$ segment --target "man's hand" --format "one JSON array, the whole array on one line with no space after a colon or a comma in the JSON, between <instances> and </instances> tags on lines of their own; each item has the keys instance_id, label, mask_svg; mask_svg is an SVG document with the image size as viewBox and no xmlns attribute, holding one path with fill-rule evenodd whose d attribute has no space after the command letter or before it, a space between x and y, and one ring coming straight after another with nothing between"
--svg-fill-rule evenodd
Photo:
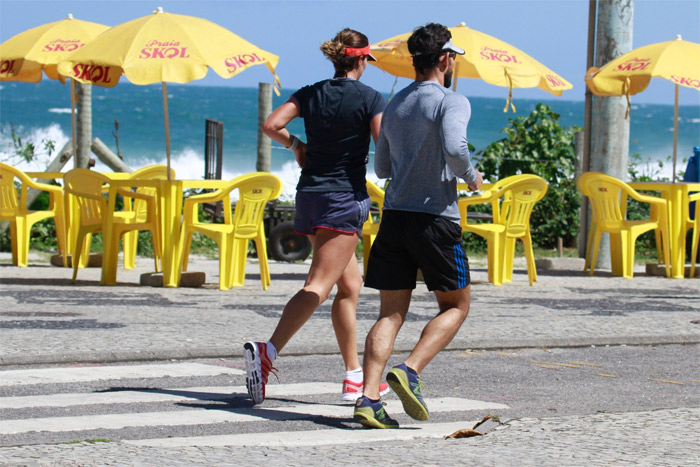
<instances>
[{"instance_id":1,"label":"man's hand","mask_svg":"<svg viewBox=\"0 0 700 467\"><path fill-rule=\"evenodd\" d=\"M482 173L477 171L477 178L475 182L471 184L468 185L469 190L472 191L476 191L479 189L483 182L483 175Z\"/></svg>"}]
</instances>

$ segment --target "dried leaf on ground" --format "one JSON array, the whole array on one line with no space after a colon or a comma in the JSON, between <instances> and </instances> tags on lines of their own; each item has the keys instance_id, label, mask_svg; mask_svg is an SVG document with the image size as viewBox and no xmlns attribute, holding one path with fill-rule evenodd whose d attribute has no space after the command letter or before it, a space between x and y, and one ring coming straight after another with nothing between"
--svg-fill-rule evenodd
<instances>
[{"instance_id":1,"label":"dried leaf on ground","mask_svg":"<svg viewBox=\"0 0 700 467\"><path fill-rule=\"evenodd\" d=\"M478 436L483 436L483 433L480 432L472 429L460 429L449 435L445 436L446 439L451 438L464 438Z\"/></svg>"},{"instance_id":2,"label":"dried leaf on ground","mask_svg":"<svg viewBox=\"0 0 700 467\"><path fill-rule=\"evenodd\" d=\"M484 435L494 427L490 425L496 426L500 424L499 416L494 416L491 414L489 414L480 421L474 425L472 429L460 429L449 435L445 436L445 439L452 438L464 438ZM483 425L487 428L487 430L477 431L476 428ZM487 421L491 421L491 424L484 425Z\"/></svg>"}]
</instances>

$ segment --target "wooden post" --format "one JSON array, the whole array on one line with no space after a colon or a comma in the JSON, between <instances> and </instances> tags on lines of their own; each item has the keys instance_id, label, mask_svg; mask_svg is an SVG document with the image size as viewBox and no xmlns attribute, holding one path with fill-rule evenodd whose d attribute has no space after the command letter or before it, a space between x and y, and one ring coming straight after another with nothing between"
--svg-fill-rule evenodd
<instances>
[{"instance_id":1,"label":"wooden post","mask_svg":"<svg viewBox=\"0 0 700 467\"><path fill-rule=\"evenodd\" d=\"M258 94L258 128L257 151L257 156L256 171L270 172L271 166L271 140L262 132L263 124L272 111L272 83L259 83Z\"/></svg>"}]
</instances>

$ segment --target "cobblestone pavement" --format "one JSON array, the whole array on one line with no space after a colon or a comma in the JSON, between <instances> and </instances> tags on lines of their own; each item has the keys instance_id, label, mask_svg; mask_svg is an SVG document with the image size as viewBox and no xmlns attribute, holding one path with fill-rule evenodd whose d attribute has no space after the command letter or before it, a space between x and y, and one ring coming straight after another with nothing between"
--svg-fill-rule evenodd
<instances>
[{"instance_id":1,"label":"cobblestone pavement","mask_svg":"<svg viewBox=\"0 0 700 467\"><path fill-rule=\"evenodd\" d=\"M193 260L189 271L205 271L208 282L201 288L164 288L139 285L140 274L152 271L152 262L139 257L135 271L118 271L118 286L99 287L99 268L80 269L77 284L70 284L72 270L50 266L47 262L32 262L28 268L18 268L0 262L0 328L3 337L0 341L0 365L97 361L102 362L148 359L239 356L242 343L249 339L263 340L270 336L286 302L303 284L308 265L271 262L272 285L266 292L261 289L257 264L251 260L248 265L245 286L223 291L218 290L218 261L201 258ZM579 271L539 270L539 282L529 286L525 269L516 267L513 282L500 287L488 284L484 264L472 264L472 304L469 317L450 346L454 349L481 348L555 347L618 344L700 343L700 279L677 280L645 275L642 268L632 280L612 276L603 270L590 277ZM337 353L337 345L330 321L330 305L327 301L285 348L285 354ZM420 283L414 294L406 324L399 335L395 351L411 349L424 325L436 313L434 296ZM380 294L373 289L363 289L357 310L360 347L364 336L377 318Z\"/></svg>"},{"instance_id":2,"label":"cobblestone pavement","mask_svg":"<svg viewBox=\"0 0 700 467\"><path fill-rule=\"evenodd\" d=\"M620 414L609 413L581 416L549 417L544 419L528 418L513 420L481 437L457 439L429 439L406 442L374 443L312 447L203 447L155 448L135 446L124 443L105 442L30 446L0 448L0 463L10 466L56 466L101 465L135 466L148 465L314 465L378 465L382 464L425 465L534 466L606 466L610 465L661 466L697 466L700 462L700 452L697 448L697 433L700 408L670 409Z\"/></svg>"},{"instance_id":3,"label":"cobblestone pavement","mask_svg":"<svg viewBox=\"0 0 700 467\"><path fill-rule=\"evenodd\" d=\"M302 285L308 265L271 262L272 287L262 291L256 262L249 261L245 286L224 292L218 290L217 261L195 257L189 270L207 273L205 287L169 289L139 286L140 275L151 270L151 262L140 257L135 271L118 270L118 286L99 287L99 269L80 270L77 285L70 282L72 271L35 260L28 268L14 268L0 255L0 333L0 366L80 362L101 362L208 357L239 357L243 341L268 338L286 302ZM119 442L32 445L0 448L0 465L234 465L269 462L291 465L372 464L403 462L408 464L441 465L698 465L697 434L700 424L700 408L680 408L630 413L608 413L513 420L482 437L454 440L434 439L310 447L204 447L154 448ZM591 277L573 270L540 270L537 285L529 287L523 263L517 264L513 282L497 288L487 282L485 264L472 264L472 308L465 324L449 347L454 349L582 346L624 344L700 343L700 279L673 280L645 275L641 267L632 281L612 276L604 270ZM325 303L285 349L285 354L338 353L329 317L330 305ZM422 284L418 286L395 351L410 350L426 321L435 315L435 300ZM359 343L376 319L379 303L378 292L364 288L358 308Z\"/></svg>"}]
</instances>

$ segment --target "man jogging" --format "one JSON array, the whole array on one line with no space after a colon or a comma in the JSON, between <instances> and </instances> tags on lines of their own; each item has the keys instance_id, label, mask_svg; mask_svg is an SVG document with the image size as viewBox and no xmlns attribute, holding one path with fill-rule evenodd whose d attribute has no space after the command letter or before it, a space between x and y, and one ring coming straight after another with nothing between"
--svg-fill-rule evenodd
<instances>
[{"instance_id":1,"label":"man jogging","mask_svg":"<svg viewBox=\"0 0 700 467\"><path fill-rule=\"evenodd\" d=\"M404 363L394 367L387 373L387 381L399 397L407 414L416 420L428 420L429 412L422 395L423 384L418 374L452 340L468 314L470 302L470 280L468 264L462 245L456 185L458 177L466 181L473 192L482 185L482 176L471 164L466 133L471 111L469 101L463 96L449 90L456 54L464 54L464 50L452 44L450 31L442 25L432 23L415 30L408 41L417 80L396 95L385 109L375 155L375 174L381 178L391 178L386 192L380 229L371 251L364 285L380 290L380 316L366 337L364 357L364 392L355 405L354 420L368 427L396 428L399 424L387 414L380 399L381 377L407 313L419 268L422 272L426 285L436 296L439 312L425 327L418 342Z\"/></svg>"}]
</instances>

